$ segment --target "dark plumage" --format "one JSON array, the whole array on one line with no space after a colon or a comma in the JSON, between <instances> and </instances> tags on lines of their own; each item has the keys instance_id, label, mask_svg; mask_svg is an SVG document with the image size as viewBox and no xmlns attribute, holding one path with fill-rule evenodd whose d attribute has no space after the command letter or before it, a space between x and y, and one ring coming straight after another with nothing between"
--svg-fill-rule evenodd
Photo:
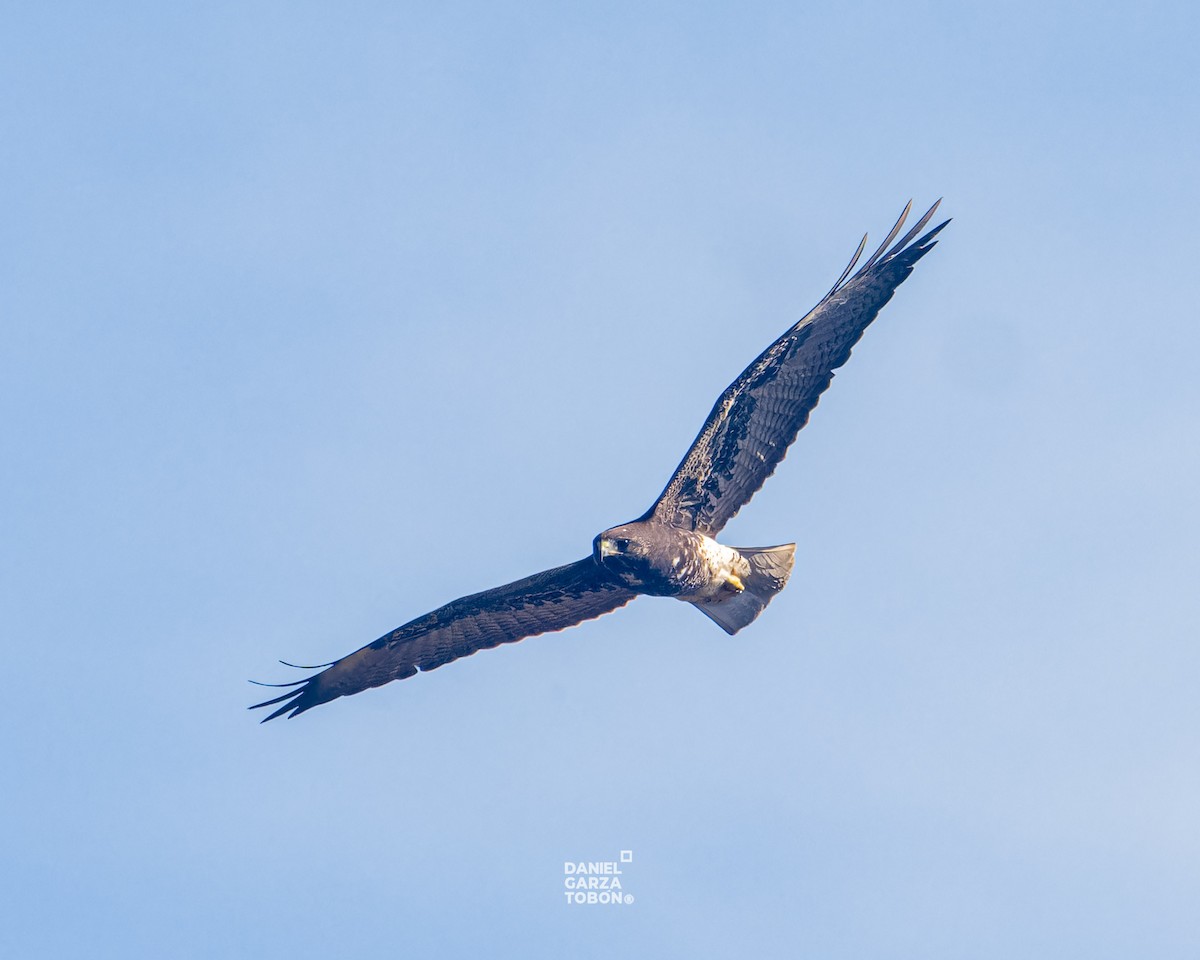
<instances>
[{"instance_id":1,"label":"dark plumage","mask_svg":"<svg viewBox=\"0 0 1200 960\"><path fill-rule=\"evenodd\" d=\"M949 220L914 240L936 212L937 203L891 248L909 213L911 202L874 255L850 277L865 247L866 237L835 285L813 310L768 347L719 397L697 437L654 505L640 519L605 531L595 538L591 556L501 587L458 599L385 635L302 681L273 685L290 689L251 708L282 704L264 719L298 714L333 699L414 675L483 649L564 628L615 610L641 594L673 597L693 604L732 635L755 619L788 581L796 545L731 549L712 539L772 474L851 349Z\"/></svg>"}]
</instances>

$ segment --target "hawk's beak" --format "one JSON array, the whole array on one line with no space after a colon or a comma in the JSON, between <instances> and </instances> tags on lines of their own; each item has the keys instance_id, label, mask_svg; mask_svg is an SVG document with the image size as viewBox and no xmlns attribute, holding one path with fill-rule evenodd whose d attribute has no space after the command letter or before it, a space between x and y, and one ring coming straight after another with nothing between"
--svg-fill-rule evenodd
<instances>
[{"instance_id":1,"label":"hawk's beak","mask_svg":"<svg viewBox=\"0 0 1200 960\"><path fill-rule=\"evenodd\" d=\"M620 554L613 541L605 538L600 540L599 546L601 560L610 556Z\"/></svg>"}]
</instances>

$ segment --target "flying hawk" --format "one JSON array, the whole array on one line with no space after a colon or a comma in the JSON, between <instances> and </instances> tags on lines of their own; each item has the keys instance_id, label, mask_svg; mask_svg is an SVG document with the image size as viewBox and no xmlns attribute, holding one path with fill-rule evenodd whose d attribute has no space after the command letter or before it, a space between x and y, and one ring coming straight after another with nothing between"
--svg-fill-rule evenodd
<instances>
[{"instance_id":1,"label":"flying hawk","mask_svg":"<svg viewBox=\"0 0 1200 960\"><path fill-rule=\"evenodd\" d=\"M713 539L771 475L850 351L949 220L918 237L938 207L937 203L892 247L911 209L911 200L879 249L851 276L867 242L865 235L844 273L815 308L774 342L721 394L688 452L654 504L640 519L598 533L586 558L484 592L461 598L409 622L303 680L270 686L293 688L250 709L282 704L265 718L293 717L323 703L426 671L481 650L568 627L615 610L642 593L687 601L732 635L753 621L784 586L792 569L795 544L753 548L724 546Z\"/></svg>"}]
</instances>

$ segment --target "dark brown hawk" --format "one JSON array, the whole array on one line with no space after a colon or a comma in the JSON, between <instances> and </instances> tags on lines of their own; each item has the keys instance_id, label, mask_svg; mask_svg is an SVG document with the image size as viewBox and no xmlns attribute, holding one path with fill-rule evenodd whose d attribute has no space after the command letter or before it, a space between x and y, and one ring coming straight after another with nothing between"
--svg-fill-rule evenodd
<instances>
[{"instance_id":1,"label":"dark brown hawk","mask_svg":"<svg viewBox=\"0 0 1200 960\"><path fill-rule=\"evenodd\" d=\"M911 201L878 250L851 276L865 247L866 236L831 291L803 318L766 349L720 396L698 435L654 505L640 519L600 533L586 558L490 590L458 599L396 629L305 679L284 685L289 691L251 708L279 705L265 720L286 714L292 717L325 702L435 668L476 651L562 629L615 610L642 593L688 601L732 635L755 619L786 583L792 567L795 544L761 548L727 547L713 539L774 471L854 345L949 221L918 237L937 209L935 205L894 246L911 207Z\"/></svg>"}]
</instances>

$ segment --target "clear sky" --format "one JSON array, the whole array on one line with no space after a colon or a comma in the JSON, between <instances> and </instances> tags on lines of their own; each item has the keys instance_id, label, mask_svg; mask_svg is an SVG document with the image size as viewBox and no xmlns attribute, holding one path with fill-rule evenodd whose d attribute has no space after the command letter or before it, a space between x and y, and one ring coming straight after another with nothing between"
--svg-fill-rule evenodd
<instances>
[{"instance_id":1,"label":"clear sky","mask_svg":"<svg viewBox=\"0 0 1200 960\"><path fill-rule=\"evenodd\" d=\"M1196 5L1187 3L291 4L6 4L0 42L0 405L4 682L0 953L14 957L984 957L1193 958L1200 954L1200 505ZM277 658L312 664L338 657L447 600L584 556L596 531L640 514L660 490L721 388L830 287L865 229L878 239L911 195L919 208L942 195L954 223L869 331L774 478L724 533L730 544L800 543L794 579L756 624L733 639L684 604L643 598L618 614L259 727L248 679L289 679ZM563 861L615 859L624 848L630 906L571 906L563 898Z\"/></svg>"}]
</instances>

